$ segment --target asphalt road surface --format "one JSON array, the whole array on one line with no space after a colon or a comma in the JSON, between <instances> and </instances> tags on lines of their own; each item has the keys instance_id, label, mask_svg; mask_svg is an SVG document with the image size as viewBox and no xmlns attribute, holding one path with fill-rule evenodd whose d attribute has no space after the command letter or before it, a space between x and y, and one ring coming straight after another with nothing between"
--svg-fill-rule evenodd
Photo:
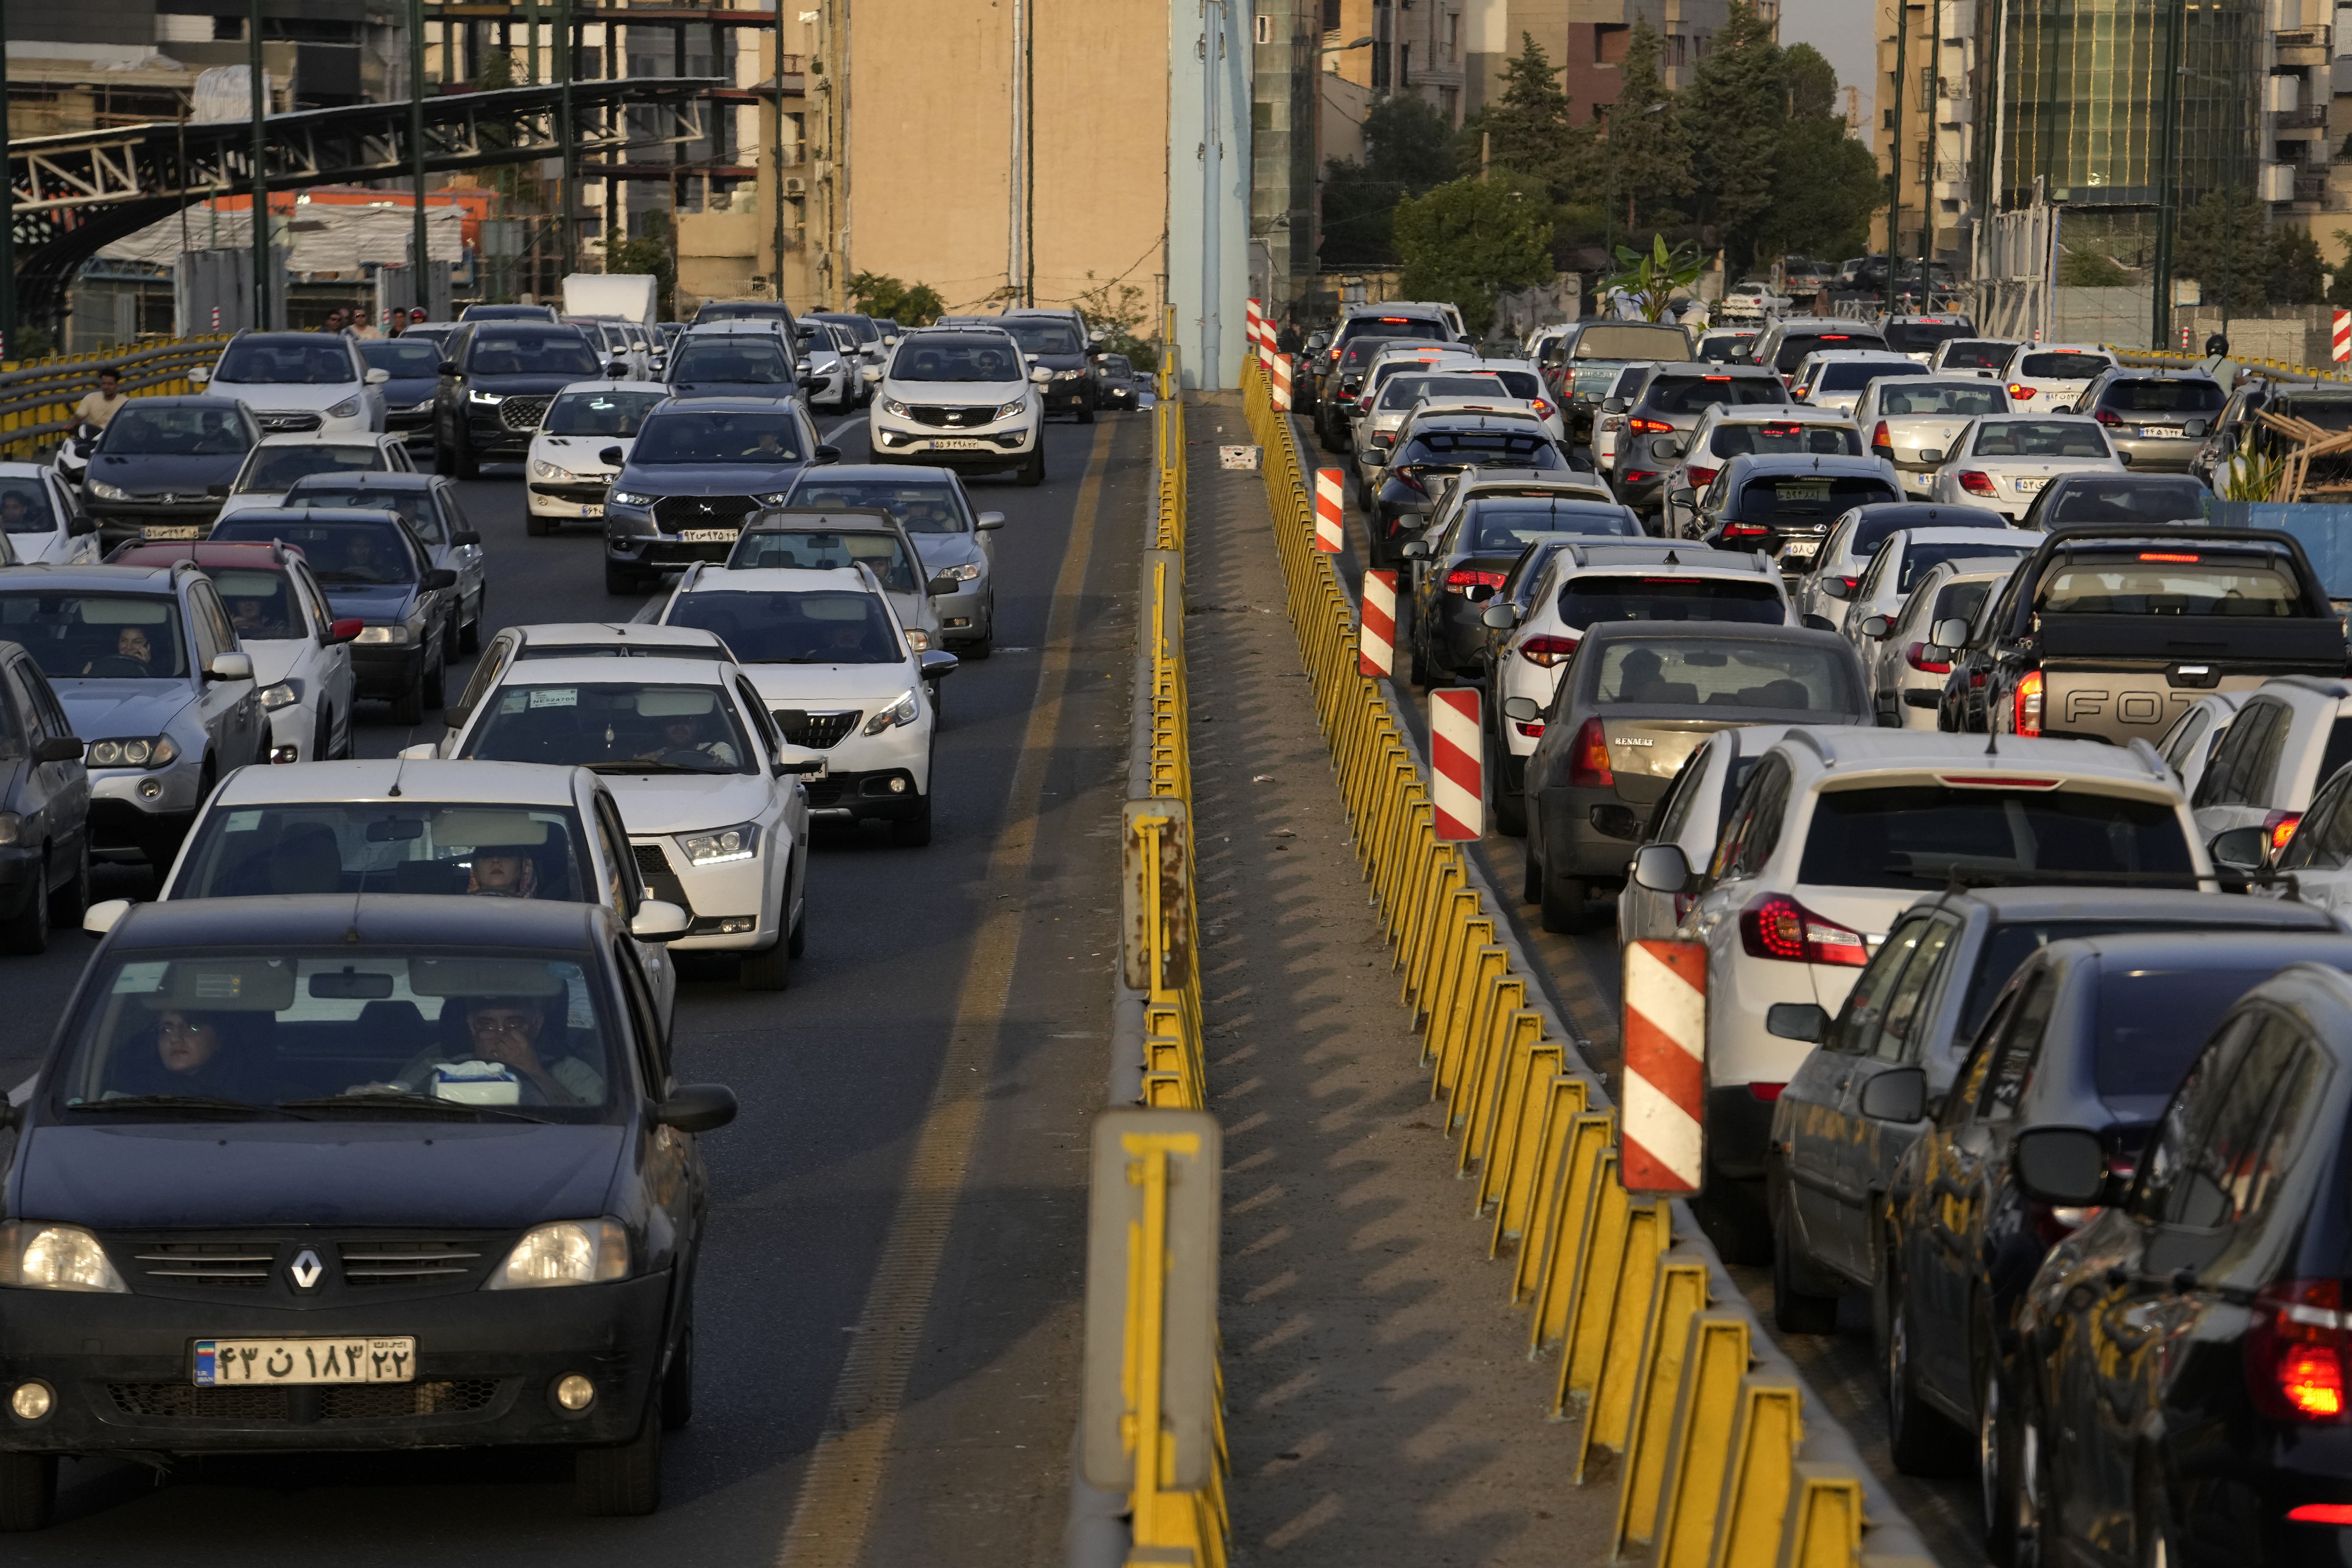
<instances>
[{"instance_id":1,"label":"asphalt road surface","mask_svg":"<svg viewBox=\"0 0 2352 1568\"><path fill-rule=\"evenodd\" d=\"M696 1418L666 1450L664 1510L648 1520L585 1520L571 1512L568 1457L555 1452L440 1452L333 1458L79 1459L64 1467L58 1524L7 1547L18 1563L236 1565L319 1558L347 1564L618 1563L850 1564L944 1562L1022 1568L1057 1558L1076 1395L1084 1238L1087 1127L1103 1100L1134 563L1151 468L1148 422L1112 413L1093 426L1049 426L1045 485L973 480L975 504L1008 514L997 543L998 651L948 679L936 768L936 839L925 849L892 848L881 828L819 828L811 868L809 950L782 994L739 991L730 964L687 967L675 1025L680 1079L727 1083L740 1098L740 1120L703 1141L714 1184L712 1220L698 1277ZM519 466L465 487L488 550L493 623L629 619L645 602L605 595L596 533L527 538ZM59 931L46 956L0 960L15 1021L0 1032L0 1084L34 1071L91 946L79 932ZM363 703L360 751L375 757L441 733L437 713L411 731ZM104 868L95 897L152 897L147 872ZM863 418L824 421L849 462L866 457Z\"/></svg>"}]
</instances>

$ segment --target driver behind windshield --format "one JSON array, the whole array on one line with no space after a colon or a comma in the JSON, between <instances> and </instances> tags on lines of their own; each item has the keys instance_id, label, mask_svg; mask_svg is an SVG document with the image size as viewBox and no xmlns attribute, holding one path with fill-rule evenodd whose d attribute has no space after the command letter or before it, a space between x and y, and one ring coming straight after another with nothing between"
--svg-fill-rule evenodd
<instances>
[{"instance_id":1,"label":"driver behind windshield","mask_svg":"<svg viewBox=\"0 0 2352 1568\"><path fill-rule=\"evenodd\" d=\"M601 1103L604 1097L604 1079L591 1064L572 1054L553 1055L553 1042L563 1039L564 1030L560 1019L550 1028L551 1005L564 1005L562 999L517 996L467 998L463 1012L466 1042L472 1060L495 1064L520 1076L520 1103L570 1106ZM438 1076L436 1070L468 1059L429 1049L393 1081L400 1088L415 1093ZM549 1041L549 1052L541 1052L542 1040Z\"/></svg>"},{"instance_id":2,"label":"driver behind windshield","mask_svg":"<svg viewBox=\"0 0 2352 1568\"><path fill-rule=\"evenodd\" d=\"M701 713L673 713L660 718L656 729L656 743L648 750L638 753L638 761L673 761L675 753L688 752L698 757L707 757L730 769L739 765L740 758L733 745L724 739L705 736L705 718Z\"/></svg>"},{"instance_id":3,"label":"driver behind windshield","mask_svg":"<svg viewBox=\"0 0 2352 1568\"><path fill-rule=\"evenodd\" d=\"M83 674L104 674L141 678L152 672L152 650L145 631L137 626L125 626L119 629L114 655L93 659L84 669ZM116 668L100 670L100 665L119 664L125 661L136 664L139 668L135 673Z\"/></svg>"}]
</instances>

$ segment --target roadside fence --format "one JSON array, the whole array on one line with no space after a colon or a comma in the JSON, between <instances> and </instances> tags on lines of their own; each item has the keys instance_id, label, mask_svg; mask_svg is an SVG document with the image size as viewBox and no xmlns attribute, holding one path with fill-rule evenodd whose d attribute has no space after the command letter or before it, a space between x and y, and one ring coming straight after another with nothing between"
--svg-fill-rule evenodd
<instances>
[{"instance_id":1,"label":"roadside fence","mask_svg":"<svg viewBox=\"0 0 2352 1568\"><path fill-rule=\"evenodd\" d=\"M110 367L122 374L122 390L131 395L186 394L197 389L187 373L213 363L226 339L225 335L178 340L114 353L92 353L17 362L0 371L0 454L13 461L37 458L41 447L72 428L72 410L85 394L96 389L99 373Z\"/></svg>"},{"instance_id":2,"label":"roadside fence","mask_svg":"<svg viewBox=\"0 0 2352 1568\"><path fill-rule=\"evenodd\" d=\"M1525 1312L1530 1361L1556 1355L1544 1404L1553 1419L1581 1416L1575 1483L1612 1479L1621 1487L1613 1537L1596 1556L1645 1553L1660 1568L1847 1568L1927 1561L1925 1547L1827 1415L1808 1410L1802 1380L1758 1326L1685 1206L1664 1194L1685 1189L1691 1166L1679 1146L1653 1190L1628 1189L1623 1166L1656 1167L1657 1154L1622 1141L1619 1111L1574 1046L1550 1034L1538 983L1515 969L1516 942L1482 892L1484 875L1439 828L1434 784L1381 687L1360 664L1357 613L1329 554L1316 549L1313 489L1289 421L1272 409L1266 376L1255 365L1244 367L1244 406L1257 441L1294 627L1351 825L1373 916L1388 942L1443 1119L1507 1302Z\"/></svg>"}]
</instances>

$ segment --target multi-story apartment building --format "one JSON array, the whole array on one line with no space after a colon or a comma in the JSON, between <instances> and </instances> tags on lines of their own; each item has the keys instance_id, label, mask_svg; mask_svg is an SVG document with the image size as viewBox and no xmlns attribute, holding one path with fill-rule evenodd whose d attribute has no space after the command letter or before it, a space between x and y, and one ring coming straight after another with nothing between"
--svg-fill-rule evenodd
<instances>
[{"instance_id":1,"label":"multi-story apartment building","mask_svg":"<svg viewBox=\"0 0 2352 1568\"><path fill-rule=\"evenodd\" d=\"M1670 90L1685 88L1727 16L1726 0L1464 0L1462 88L1465 112L1472 112L1503 91L1505 66L1522 48L1522 35L1533 36L1559 68L1577 119L1592 122L1603 119L1617 97L1617 71L1634 20L1645 17L1661 37L1661 75ZM1769 19L1778 20L1780 0L1758 0L1758 10Z\"/></svg>"},{"instance_id":2,"label":"multi-story apartment building","mask_svg":"<svg viewBox=\"0 0 2352 1568\"><path fill-rule=\"evenodd\" d=\"M1972 90L1977 74L1977 0L1878 0L1876 11L1876 123L1871 140L1882 174L1896 178L1897 196L1893 226L1896 249L1905 256L1960 263L1969 252L1976 209L1971 183L1976 114ZM1874 222L1873 248L1885 249L1889 226L1885 211Z\"/></svg>"}]
</instances>

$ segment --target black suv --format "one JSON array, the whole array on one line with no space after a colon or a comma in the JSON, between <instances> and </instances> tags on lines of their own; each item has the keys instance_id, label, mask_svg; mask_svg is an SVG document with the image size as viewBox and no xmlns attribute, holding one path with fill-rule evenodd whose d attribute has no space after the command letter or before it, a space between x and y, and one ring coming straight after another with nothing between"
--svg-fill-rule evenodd
<instances>
[{"instance_id":1,"label":"black suv","mask_svg":"<svg viewBox=\"0 0 2352 1568\"><path fill-rule=\"evenodd\" d=\"M462 322L449 341L436 395L436 466L438 472L467 479L478 479L482 461L522 461L548 405L564 385L608 374L608 367L580 328L533 321L492 320Z\"/></svg>"}]
</instances>

